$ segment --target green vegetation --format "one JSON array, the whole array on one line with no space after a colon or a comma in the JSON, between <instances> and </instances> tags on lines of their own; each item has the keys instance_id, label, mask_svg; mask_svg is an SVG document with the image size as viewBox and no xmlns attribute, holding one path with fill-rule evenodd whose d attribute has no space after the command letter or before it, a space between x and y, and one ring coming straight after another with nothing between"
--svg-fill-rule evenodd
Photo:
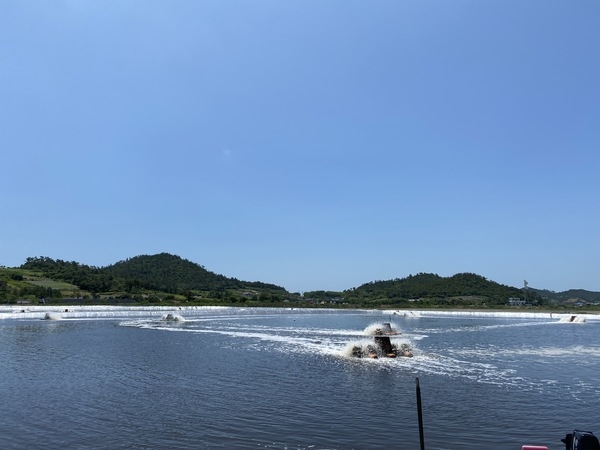
<instances>
[{"instance_id":1,"label":"green vegetation","mask_svg":"<svg viewBox=\"0 0 600 450\"><path fill-rule=\"evenodd\" d=\"M0 303L67 303L74 302L88 304L122 303L144 305L160 304L272 306L317 307L373 308L505 308L509 298L525 299L527 308L567 308L584 306L588 309L600 309L600 293L580 290L574 290L558 293L533 289L525 290L499 284L474 273L463 273L448 277L424 273L387 281L375 281L344 291L310 291L303 294L287 292L284 288L273 284L243 281L214 273L195 263L167 253L154 255L140 255L102 268L44 257L31 257L19 268L0 267Z\"/></svg>"},{"instance_id":2,"label":"green vegetation","mask_svg":"<svg viewBox=\"0 0 600 450\"><path fill-rule=\"evenodd\" d=\"M52 302L64 302L68 300L83 300L90 303L123 302L142 304L166 303L171 304L221 304L225 305L245 303L256 306L270 305L284 302L290 295L284 288L271 284L259 282L246 282L216 274L207 270L203 267L174 255L163 253L156 255L142 255L102 268L88 266L74 261L55 260L48 257L29 257L20 268L0 269L0 300L10 302L21 300Z\"/></svg>"},{"instance_id":3,"label":"green vegetation","mask_svg":"<svg viewBox=\"0 0 600 450\"><path fill-rule=\"evenodd\" d=\"M442 277L436 274L421 273L416 275L411 275L405 278L386 281L377 281L365 284L357 288L344 292L344 296L349 302L398 307L418 306L423 307L483 307L494 308L505 306L509 298L525 298L523 290L499 284L488 280L482 276L470 273L463 273L448 277ZM527 303L536 306L541 306L543 301L536 293L527 292Z\"/></svg>"},{"instance_id":4,"label":"green vegetation","mask_svg":"<svg viewBox=\"0 0 600 450\"><path fill-rule=\"evenodd\" d=\"M216 274L195 263L167 253L163 253L153 256L142 255L119 262L102 270L103 273L115 278L134 281L144 288L172 293L182 293L192 290L223 292L230 290L261 289L285 292L284 288L270 284L255 282L246 282Z\"/></svg>"},{"instance_id":5,"label":"green vegetation","mask_svg":"<svg viewBox=\"0 0 600 450\"><path fill-rule=\"evenodd\" d=\"M595 303L600 304L600 292L596 292L579 289L573 289L561 292L557 292L546 290L538 290L534 289L533 291L542 298L546 302L558 303L570 305L579 305L583 303Z\"/></svg>"}]
</instances>

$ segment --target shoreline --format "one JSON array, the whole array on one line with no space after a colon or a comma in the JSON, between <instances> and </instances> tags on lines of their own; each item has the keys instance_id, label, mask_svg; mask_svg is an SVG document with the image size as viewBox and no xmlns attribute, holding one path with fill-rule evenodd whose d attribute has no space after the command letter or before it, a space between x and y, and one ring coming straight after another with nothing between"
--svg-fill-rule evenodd
<instances>
[{"instance_id":1,"label":"shoreline","mask_svg":"<svg viewBox=\"0 0 600 450\"><path fill-rule=\"evenodd\" d=\"M71 306L43 305L29 305L25 307L12 305L0 305L0 319L41 319L48 318L45 314L52 314L55 319L107 319L137 316L142 317L153 317L175 312L179 314L192 313L214 310L271 310L302 312L302 311L321 312L349 311L347 309L325 308L263 307L217 306L123 306L101 305L75 305ZM580 323L586 321L600 321L600 314L584 312L553 312L549 311L539 312L517 311L504 311L500 310L488 311L473 309L469 310L407 309L356 309L356 311L367 311L384 315L418 319L422 317L464 317L483 318L487 317L502 318L524 318L558 320L576 317L584 320L579 320Z\"/></svg>"}]
</instances>

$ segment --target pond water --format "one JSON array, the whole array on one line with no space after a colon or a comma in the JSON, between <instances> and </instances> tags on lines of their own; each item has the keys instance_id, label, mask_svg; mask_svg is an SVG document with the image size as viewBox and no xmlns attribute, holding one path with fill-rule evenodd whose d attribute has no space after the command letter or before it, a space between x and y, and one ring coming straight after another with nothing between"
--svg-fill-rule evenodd
<instances>
[{"instance_id":1,"label":"pond water","mask_svg":"<svg viewBox=\"0 0 600 450\"><path fill-rule=\"evenodd\" d=\"M419 449L416 379L420 381L426 449L520 449L523 444L547 445L551 449L562 449L561 437L577 428L600 433L600 316L587 316L585 322L567 324L556 314L489 314L415 311L405 312L228 308L151 308L69 307L69 311L41 307L22 310L6 308L0 310L0 391L3 404L0 425L3 448L143 448L394 449ZM350 348L372 341L363 330L386 321L403 333L391 341L411 345L413 358L352 358ZM163 321L168 313L180 321Z\"/></svg>"}]
</instances>

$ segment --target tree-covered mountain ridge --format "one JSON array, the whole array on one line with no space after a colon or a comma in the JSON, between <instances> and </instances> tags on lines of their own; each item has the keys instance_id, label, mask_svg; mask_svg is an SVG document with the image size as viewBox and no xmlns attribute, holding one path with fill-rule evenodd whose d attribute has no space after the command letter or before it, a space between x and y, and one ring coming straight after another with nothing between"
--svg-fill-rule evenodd
<instances>
[{"instance_id":1,"label":"tree-covered mountain ridge","mask_svg":"<svg viewBox=\"0 0 600 450\"><path fill-rule=\"evenodd\" d=\"M582 289L570 289L566 291L559 292L543 289L531 289L535 292L543 299L560 303L572 303L576 304L579 302L596 303L600 303L600 292L591 291Z\"/></svg>"},{"instance_id":2,"label":"tree-covered mountain ridge","mask_svg":"<svg viewBox=\"0 0 600 450\"><path fill-rule=\"evenodd\" d=\"M154 255L141 255L118 262L102 269L107 274L120 278L140 281L145 287L156 290L161 290L169 292L179 292L187 290L208 290L243 289L267 289L279 291L286 291L283 287L272 284L255 281L242 281L235 278L230 278L210 271L198 264L169 253L161 253Z\"/></svg>"},{"instance_id":3,"label":"tree-covered mountain ridge","mask_svg":"<svg viewBox=\"0 0 600 450\"><path fill-rule=\"evenodd\" d=\"M338 292L326 291L312 291L302 294L289 292L281 286L258 281L244 281L211 272L201 265L168 253L141 255L123 260L105 267L90 266L73 261L54 260L48 257L30 257L19 268L0 268L0 300L15 301L20 298L43 299L80 298L92 301L107 299L134 299L138 301L161 301L166 300L218 304L244 303L248 305L284 302L325 303L347 304L362 307L408 307L413 306L484 307L498 307L506 305L510 299L518 299L535 306L558 304L592 304L600 302L600 293L582 290L571 290L559 293L546 290L517 288L500 284L473 273L460 273L446 278L429 272L385 281L373 281L357 287Z\"/></svg>"},{"instance_id":4,"label":"tree-covered mountain ridge","mask_svg":"<svg viewBox=\"0 0 600 450\"><path fill-rule=\"evenodd\" d=\"M503 285L473 273L460 273L447 277L429 273L420 273L406 277L383 281L373 281L351 290L346 294L350 297L355 295L366 297L385 297L391 300L400 299L408 299L414 301L424 298L446 299L447 302L456 304L490 302L498 305L505 304L508 298L519 299L529 304L541 305L546 304L600 304L600 292L575 289L559 292L528 287L519 288Z\"/></svg>"},{"instance_id":5,"label":"tree-covered mountain ridge","mask_svg":"<svg viewBox=\"0 0 600 450\"><path fill-rule=\"evenodd\" d=\"M506 305L510 299L518 299L528 304L540 305L543 300L535 293L530 291L500 284L473 273L461 273L446 277L430 273L418 273L418 274L386 281L374 281L362 285L345 293L348 298L365 299L385 299L390 305L407 305L413 303L419 303L427 305L460 306L499 306Z\"/></svg>"},{"instance_id":6,"label":"tree-covered mountain ridge","mask_svg":"<svg viewBox=\"0 0 600 450\"><path fill-rule=\"evenodd\" d=\"M178 296L190 300L212 299L217 300L225 298L229 300L234 293L238 293L241 298L256 296L264 299L273 297L277 299L287 293L283 287L268 283L244 281L211 272L202 266L172 254L161 253L154 255L141 255L121 261L105 267L90 266L73 261L54 260L48 257L30 257L18 268L0 270L0 298L23 297L36 297L54 298L69 297L96 298L113 297L163 300L166 296L171 300Z\"/></svg>"},{"instance_id":7,"label":"tree-covered mountain ridge","mask_svg":"<svg viewBox=\"0 0 600 450\"><path fill-rule=\"evenodd\" d=\"M518 288L501 284L474 273L459 273L448 277L444 277L430 273L418 273L418 274L386 281L373 281L340 293L324 291L304 293L319 298L329 298L341 294L345 300L354 303L377 303L389 306L405 306L418 304L424 306L473 307L499 307L516 300L512 305L531 306L555 305L559 304L580 306L587 305L600 305L600 292L573 289L562 292L536 289L528 287Z\"/></svg>"}]
</instances>

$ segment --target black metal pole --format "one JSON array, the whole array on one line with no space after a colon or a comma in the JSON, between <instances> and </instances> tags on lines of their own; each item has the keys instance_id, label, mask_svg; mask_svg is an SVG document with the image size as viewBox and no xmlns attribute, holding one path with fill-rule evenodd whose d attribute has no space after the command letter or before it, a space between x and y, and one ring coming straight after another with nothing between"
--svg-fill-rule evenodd
<instances>
[{"instance_id":1,"label":"black metal pole","mask_svg":"<svg viewBox=\"0 0 600 450\"><path fill-rule=\"evenodd\" d=\"M417 399L418 419L419 428L420 446L420 450L425 450L424 439L423 424L422 411L421 396L419 379L417 376L416 381L416 395Z\"/></svg>"}]
</instances>

